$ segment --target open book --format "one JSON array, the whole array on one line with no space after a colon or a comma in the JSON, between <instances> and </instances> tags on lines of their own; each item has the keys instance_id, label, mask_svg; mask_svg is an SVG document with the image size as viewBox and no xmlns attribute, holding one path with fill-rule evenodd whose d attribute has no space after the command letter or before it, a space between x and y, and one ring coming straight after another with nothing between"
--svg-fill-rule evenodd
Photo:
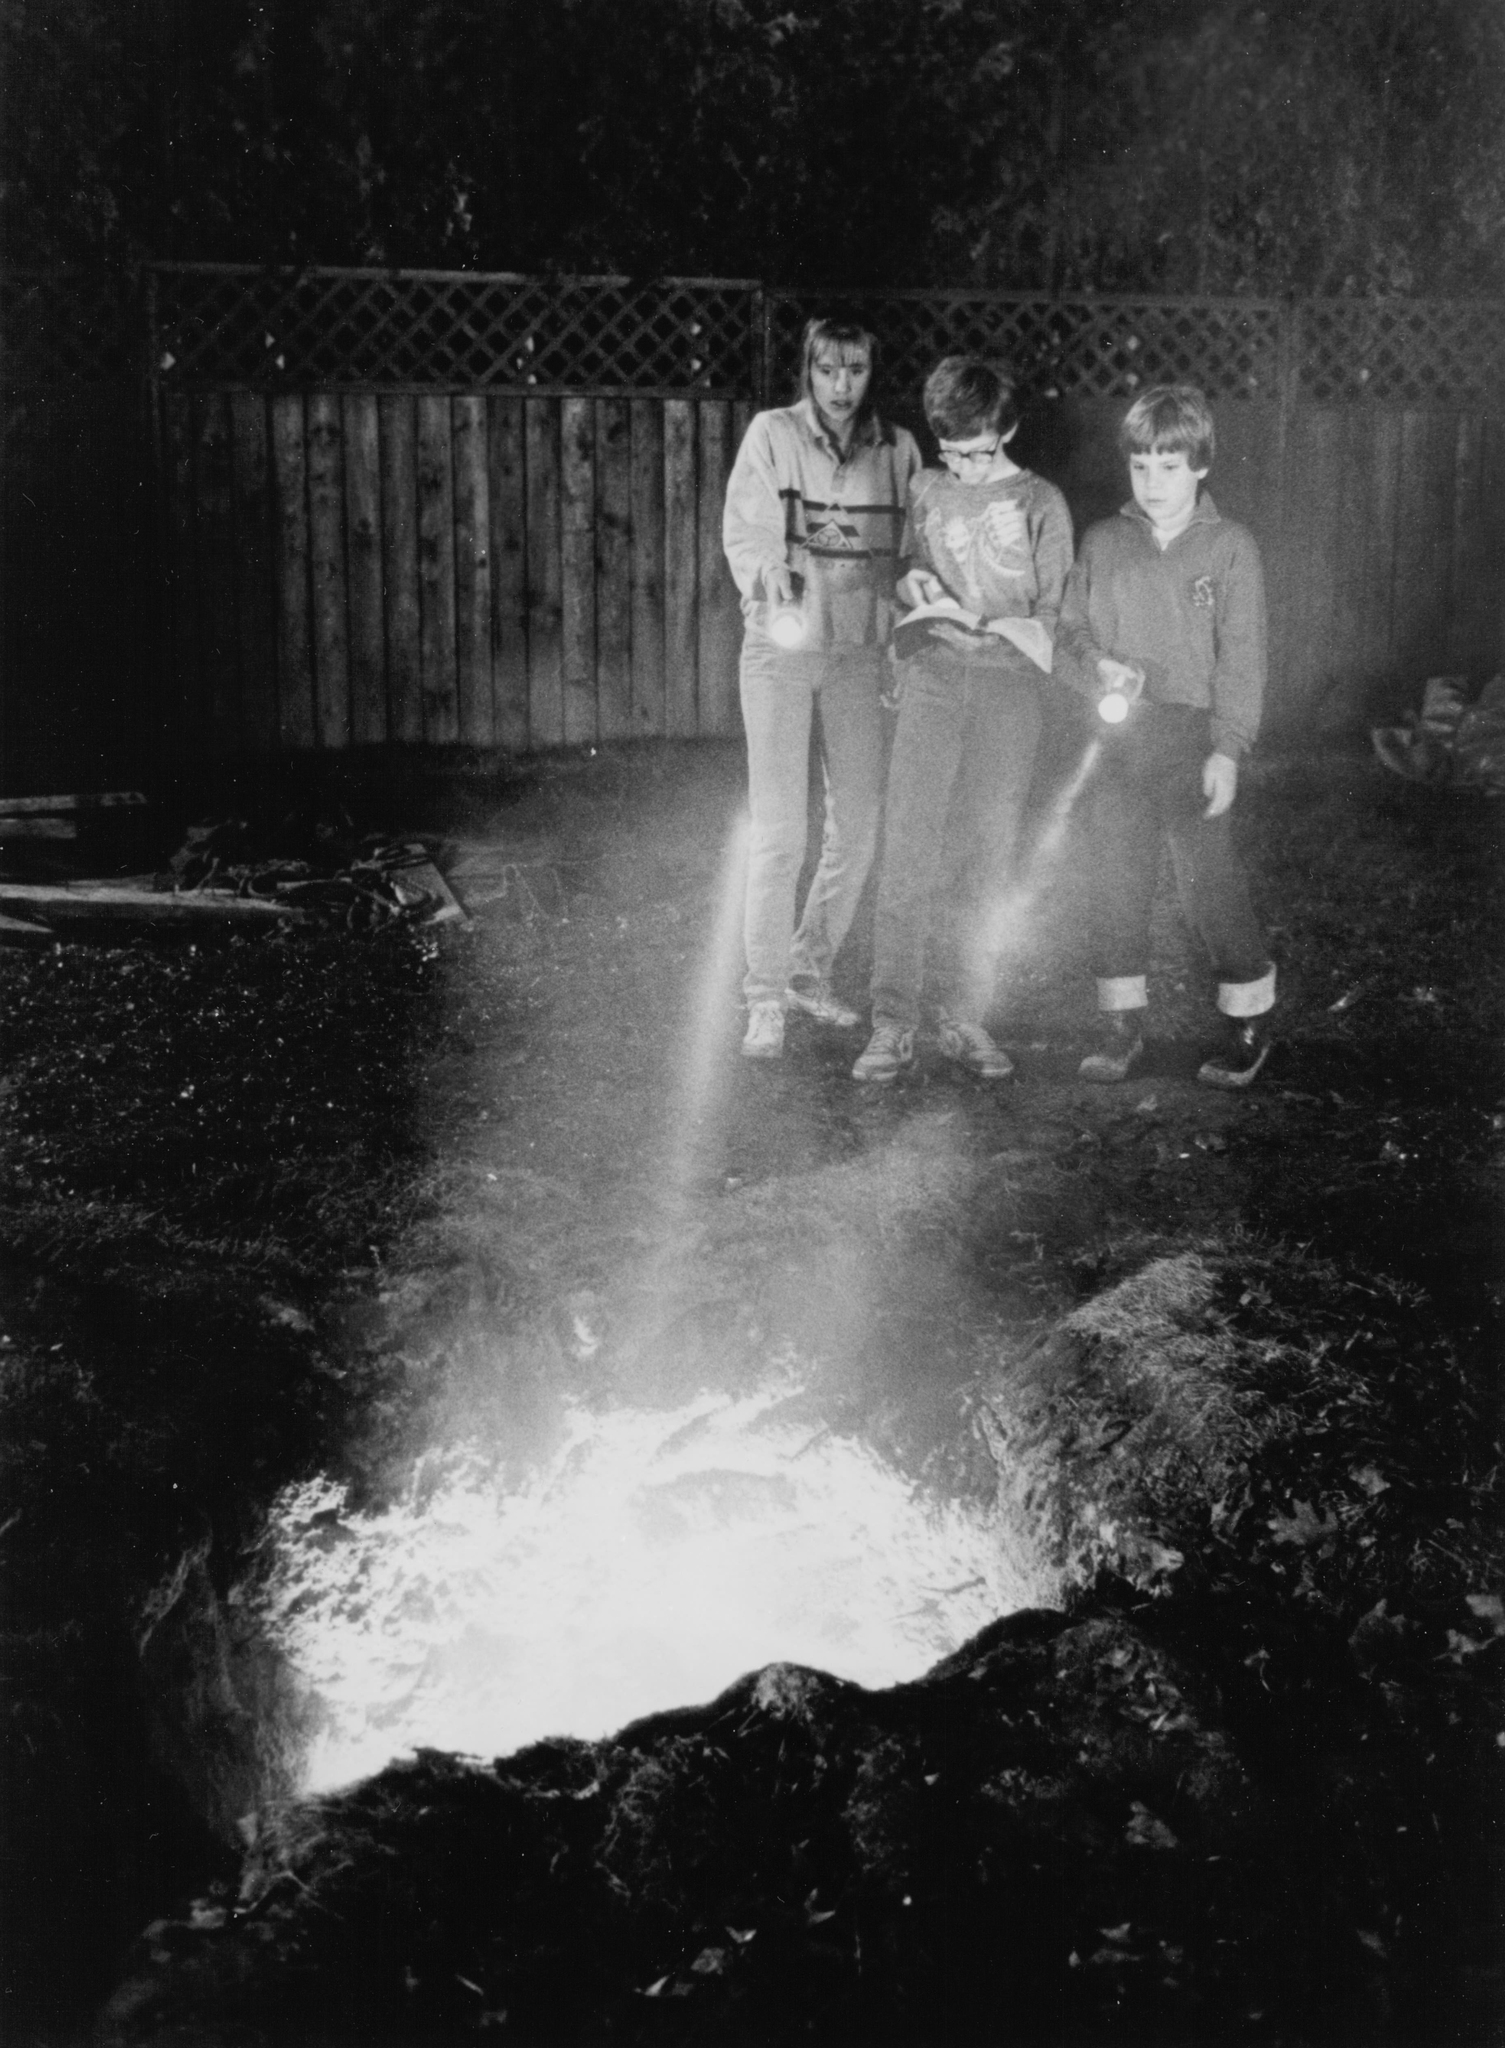
<instances>
[{"instance_id":1,"label":"open book","mask_svg":"<svg viewBox=\"0 0 1505 2048\"><path fill-rule=\"evenodd\" d=\"M976 633L988 634L1009 640L1045 673L1051 673L1053 656L1052 640L1047 628L1038 620L1026 618L1005 618L986 620L948 597L915 606L897 621L896 631L932 620L945 621Z\"/></svg>"}]
</instances>

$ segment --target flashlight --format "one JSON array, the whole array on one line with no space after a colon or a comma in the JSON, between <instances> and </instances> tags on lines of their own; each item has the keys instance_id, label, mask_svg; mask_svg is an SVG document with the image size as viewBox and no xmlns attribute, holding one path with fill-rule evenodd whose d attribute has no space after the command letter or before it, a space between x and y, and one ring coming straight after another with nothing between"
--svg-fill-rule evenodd
<instances>
[{"instance_id":1,"label":"flashlight","mask_svg":"<svg viewBox=\"0 0 1505 2048\"><path fill-rule=\"evenodd\" d=\"M786 650L795 650L804 644L807 630L802 601L803 597L804 579L798 572L791 572L792 596L771 606L768 630L773 643Z\"/></svg>"}]
</instances>

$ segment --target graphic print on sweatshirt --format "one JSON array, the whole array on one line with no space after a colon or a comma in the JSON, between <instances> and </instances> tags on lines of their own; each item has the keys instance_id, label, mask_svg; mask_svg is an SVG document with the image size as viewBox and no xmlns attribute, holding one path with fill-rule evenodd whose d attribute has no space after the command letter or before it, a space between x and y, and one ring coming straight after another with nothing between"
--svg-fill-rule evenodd
<instances>
[{"instance_id":1,"label":"graphic print on sweatshirt","mask_svg":"<svg viewBox=\"0 0 1505 2048\"><path fill-rule=\"evenodd\" d=\"M1027 520L1023 504L1012 495L989 498L976 514L934 506L926 508L923 524L925 550L941 579L965 604L987 616L999 616L1014 608L1006 603L1009 596L1026 601L1034 595L1035 579Z\"/></svg>"}]
</instances>

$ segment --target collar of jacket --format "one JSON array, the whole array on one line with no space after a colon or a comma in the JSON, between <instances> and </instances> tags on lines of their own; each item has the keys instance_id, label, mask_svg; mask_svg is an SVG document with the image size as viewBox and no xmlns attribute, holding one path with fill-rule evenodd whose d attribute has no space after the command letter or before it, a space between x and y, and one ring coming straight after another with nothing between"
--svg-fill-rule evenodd
<instances>
[{"instance_id":1,"label":"collar of jacket","mask_svg":"<svg viewBox=\"0 0 1505 2048\"><path fill-rule=\"evenodd\" d=\"M858 450L893 444L895 436L891 426L874 412L854 427L852 442L844 455L822 423L812 398L805 396L800 399L794 408L811 437L839 463L847 459Z\"/></svg>"},{"instance_id":2,"label":"collar of jacket","mask_svg":"<svg viewBox=\"0 0 1505 2048\"><path fill-rule=\"evenodd\" d=\"M1189 522L1175 538L1180 538L1196 526L1220 523L1221 517L1210 495L1204 489L1200 493ZM1154 537L1152 523L1137 502L1132 498L1120 507L1121 514L1135 521Z\"/></svg>"}]
</instances>

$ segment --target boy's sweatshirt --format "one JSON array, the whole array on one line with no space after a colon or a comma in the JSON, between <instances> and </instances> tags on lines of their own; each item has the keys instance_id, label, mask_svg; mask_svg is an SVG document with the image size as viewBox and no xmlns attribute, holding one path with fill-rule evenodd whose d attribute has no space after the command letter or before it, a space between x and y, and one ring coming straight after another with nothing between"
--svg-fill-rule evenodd
<instances>
[{"instance_id":1,"label":"boy's sweatshirt","mask_svg":"<svg viewBox=\"0 0 1505 2048\"><path fill-rule=\"evenodd\" d=\"M906 562L935 574L953 598L984 619L1033 618L1053 633L1072 559L1072 523L1065 499L1054 485L1021 466L1008 478L976 484L961 481L943 470L924 470L912 485L903 545ZM927 634L969 662L1035 677L1039 672L1028 656L1005 639L932 621Z\"/></svg>"},{"instance_id":2,"label":"boy's sweatshirt","mask_svg":"<svg viewBox=\"0 0 1505 2048\"><path fill-rule=\"evenodd\" d=\"M1186 529L1161 551L1149 520L1133 500L1087 531L1068 583L1056 635L1055 671L1063 681L1095 701L1102 689L1095 663L1104 655L1144 669L1147 701L1209 709L1212 750L1237 758L1252 744L1259 728L1266 677L1266 615L1262 567L1257 543L1243 525L1223 519L1204 490Z\"/></svg>"},{"instance_id":3,"label":"boy's sweatshirt","mask_svg":"<svg viewBox=\"0 0 1505 2048\"><path fill-rule=\"evenodd\" d=\"M906 430L871 418L856 429L846 455L826 432L811 400L754 415L742 443L728 484L723 519L723 547L740 592L749 634L767 638L766 571L784 563L803 578L807 646L886 646L893 624L900 538L909 483L921 465L917 446Z\"/></svg>"}]
</instances>

